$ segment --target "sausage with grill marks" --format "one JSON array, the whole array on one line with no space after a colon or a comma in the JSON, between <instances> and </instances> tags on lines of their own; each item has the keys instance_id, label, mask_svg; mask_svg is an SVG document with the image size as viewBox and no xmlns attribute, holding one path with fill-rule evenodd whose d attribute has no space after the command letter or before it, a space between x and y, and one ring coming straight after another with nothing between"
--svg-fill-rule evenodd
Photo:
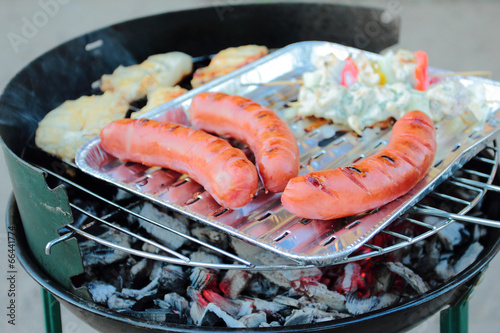
<instances>
[{"instance_id":1,"label":"sausage with grill marks","mask_svg":"<svg viewBox=\"0 0 500 333\"><path fill-rule=\"evenodd\" d=\"M168 122L161 122L145 119L123 119L111 123L104 127L100 135L102 148L110 154L122 160L135 162L150 166L158 166L184 173L203 186L221 206L232 209L244 206L250 202L257 190L258 182L258 176L255 166L249 161L241 150L234 148L224 140L199 130L192 129Z\"/></svg>"},{"instance_id":2,"label":"sausage with grill marks","mask_svg":"<svg viewBox=\"0 0 500 333\"><path fill-rule=\"evenodd\" d=\"M292 213L303 218L316 219L334 219L357 214L383 205L405 194L419 182L427 173L433 161L436 150L436 136L433 122L425 113L418 111L413 111L408 113L396 122L392 130L390 141L384 149L375 154L349 166L328 170L310 173L293 179L289 182L281 198L283 206Z\"/></svg>"},{"instance_id":3,"label":"sausage with grill marks","mask_svg":"<svg viewBox=\"0 0 500 333\"><path fill-rule=\"evenodd\" d=\"M234 96L221 93L212 93L206 92L197 95L193 98L189 112L192 124L197 128L220 135L232 137L247 144L254 154L256 159L256 163L265 188L272 192L282 192L290 179L297 176L299 172L300 159L299 150L296 139L286 123L272 110L264 107L249 99L239 96Z\"/></svg>"}]
</instances>

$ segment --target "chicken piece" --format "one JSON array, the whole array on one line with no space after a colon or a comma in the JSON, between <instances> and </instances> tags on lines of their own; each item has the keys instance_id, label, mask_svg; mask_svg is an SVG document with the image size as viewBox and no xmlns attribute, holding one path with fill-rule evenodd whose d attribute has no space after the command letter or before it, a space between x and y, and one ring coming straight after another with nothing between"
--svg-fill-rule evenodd
<instances>
[{"instance_id":1,"label":"chicken piece","mask_svg":"<svg viewBox=\"0 0 500 333\"><path fill-rule=\"evenodd\" d=\"M159 54L148 57L145 61L138 65L134 65L126 67L120 66L111 74L102 75L100 87L102 91L107 91L116 92L120 94L129 102L145 97L147 93L160 86L173 86L182 80L182 78L191 73L193 64L192 58L187 54L180 52L171 52L163 54Z\"/></svg>"},{"instance_id":2,"label":"chicken piece","mask_svg":"<svg viewBox=\"0 0 500 333\"><path fill-rule=\"evenodd\" d=\"M84 143L94 136L99 134L102 128L109 123L119 119L124 118L129 108L128 103L118 94L107 92L102 95L88 96L83 96L75 100L68 100L50 112L42 119L36 132L35 142L38 147L51 154L55 155L68 162L73 162L76 152Z\"/></svg>"},{"instance_id":3,"label":"chicken piece","mask_svg":"<svg viewBox=\"0 0 500 333\"><path fill-rule=\"evenodd\" d=\"M221 51L214 56L207 67L197 69L194 74L191 83L192 87L195 88L244 66L261 58L270 53L266 46L250 45L228 48Z\"/></svg>"},{"instance_id":4,"label":"chicken piece","mask_svg":"<svg viewBox=\"0 0 500 333\"><path fill-rule=\"evenodd\" d=\"M140 111L134 112L131 116L131 118L137 118L142 115L148 111L173 99L187 92L187 90L179 86L171 87L163 87L163 86L148 92L147 97L147 103Z\"/></svg>"}]
</instances>

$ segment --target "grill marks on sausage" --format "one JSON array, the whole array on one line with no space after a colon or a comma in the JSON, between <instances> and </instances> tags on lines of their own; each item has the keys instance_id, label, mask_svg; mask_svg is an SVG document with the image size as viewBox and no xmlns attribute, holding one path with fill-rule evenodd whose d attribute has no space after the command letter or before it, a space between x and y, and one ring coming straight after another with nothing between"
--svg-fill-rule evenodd
<instances>
[{"instance_id":1,"label":"grill marks on sausage","mask_svg":"<svg viewBox=\"0 0 500 333\"><path fill-rule=\"evenodd\" d=\"M313 186L313 187L317 188L328 195L334 197L334 198L338 198L336 194L327 189L323 184L323 181L312 174L307 174L306 177L306 182Z\"/></svg>"},{"instance_id":2,"label":"grill marks on sausage","mask_svg":"<svg viewBox=\"0 0 500 333\"><path fill-rule=\"evenodd\" d=\"M380 155L380 157L394 164L395 163L394 159L393 159L390 157L386 155Z\"/></svg>"},{"instance_id":3,"label":"grill marks on sausage","mask_svg":"<svg viewBox=\"0 0 500 333\"><path fill-rule=\"evenodd\" d=\"M351 170L349 167L340 167L339 170L349 179L358 187L368 194L371 194L369 190L363 185L357 177L356 174L360 174L356 171ZM362 177L366 176L366 174L365 173Z\"/></svg>"}]
</instances>

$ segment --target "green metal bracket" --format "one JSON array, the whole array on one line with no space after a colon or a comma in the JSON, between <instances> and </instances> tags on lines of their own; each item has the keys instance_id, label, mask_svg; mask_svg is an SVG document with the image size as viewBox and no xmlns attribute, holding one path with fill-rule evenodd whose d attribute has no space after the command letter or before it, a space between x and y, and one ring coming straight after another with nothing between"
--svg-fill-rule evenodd
<instances>
[{"instance_id":1,"label":"green metal bracket","mask_svg":"<svg viewBox=\"0 0 500 333\"><path fill-rule=\"evenodd\" d=\"M34 258L44 270L46 274L68 290L72 291L81 297L90 300L91 296L85 288L75 289L70 281L70 277L82 274L84 270L79 249L76 239L72 238L55 246L52 250L50 255L45 255L45 248L47 243L59 237L58 230L62 227L73 222L73 218L69 204L69 199L63 186L59 186L54 189L48 188L43 172L23 161L7 148L2 145L4 149L4 153L12 184L27 241Z\"/></svg>"},{"instance_id":2,"label":"green metal bracket","mask_svg":"<svg viewBox=\"0 0 500 333\"><path fill-rule=\"evenodd\" d=\"M60 305L58 301L47 291L42 287L42 297L44 308L45 323L46 333L62 333L62 325L61 318Z\"/></svg>"},{"instance_id":3,"label":"green metal bracket","mask_svg":"<svg viewBox=\"0 0 500 333\"><path fill-rule=\"evenodd\" d=\"M447 309L442 311L440 315L440 333L468 333L468 302L467 297L458 304Z\"/></svg>"}]
</instances>

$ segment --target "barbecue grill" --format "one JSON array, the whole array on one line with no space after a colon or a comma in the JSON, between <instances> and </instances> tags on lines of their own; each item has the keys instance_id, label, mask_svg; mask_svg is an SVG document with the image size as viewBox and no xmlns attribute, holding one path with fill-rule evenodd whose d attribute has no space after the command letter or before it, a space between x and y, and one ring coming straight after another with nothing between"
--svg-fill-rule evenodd
<instances>
[{"instance_id":1,"label":"barbecue grill","mask_svg":"<svg viewBox=\"0 0 500 333\"><path fill-rule=\"evenodd\" d=\"M142 256L179 264L226 269L243 269L266 270L291 269L305 266L293 262L272 266L255 264L198 240L192 240L238 262L234 264L210 265L204 262L187 261L166 249L172 256L150 255L110 244L85 231L92 225L77 225L74 220L83 215L112 228L105 217L93 215L88 203L109 206L109 217L119 211L134 215L133 205L118 205L111 199L115 189L78 172L73 177L67 174L67 166L37 150L33 143L33 135L39 120L49 111L66 99L72 99L92 92L92 83L104 73L110 72L120 64L135 64L151 54L169 51L165 46L175 45L174 49L198 56L201 64L206 56L226 47L255 42L275 49L300 40L327 40L357 47L352 31L369 20L378 19L380 11L369 9L327 5L253 5L236 7L221 22L211 8L165 14L124 23L91 33L64 44L37 59L13 79L0 100L1 134L17 201L11 200L8 222L19 230L17 239L20 259L31 275L48 290L82 316L88 318L101 330L120 329L133 331L143 328L175 331L198 330L177 325L157 325L137 320L130 326L130 320L92 303L85 288L75 288L76 280L71 278L83 272L75 235ZM466 297L479 275L498 250L498 233L495 229L489 235L486 248L480 260L437 290L410 303L377 312L358 318L320 325L293 328L304 331L362 329L378 324L394 331L415 325L444 306L457 304ZM387 253L414 243L435 233L458 219L468 219L474 222L486 220L462 217L481 200L488 189L496 189L492 184L498 162L496 141L489 143L482 155L474 158L474 163L465 167L461 176L447 181L446 186L452 186L476 193L473 200L466 200L436 191L431 195L453 203L455 211L447 213L442 223L436 226L427 224L416 217L424 211L406 216L406 220L428 230L412 238L387 229L381 231L396 240L391 247L384 248L368 243L364 245L365 249L346 258L342 262L355 261ZM396 42L399 23L398 19L382 25L383 33L370 41L366 48L376 53ZM89 200L83 204L72 200L74 192L82 192ZM284 18L278 22L266 20L251 22L257 16ZM196 35L194 40L180 39L174 31L183 31L183 36ZM104 41L98 50L87 46L98 40ZM68 72L73 79L63 88L61 83L68 79ZM416 311L418 315L409 318L406 311ZM222 39L212 40L213 35L225 35ZM214 30L199 33L208 26ZM148 37L139 39L136 31ZM334 20L336 26L325 29ZM238 25L242 30L229 29ZM317 19L320 12L323 20ZM295 22L304 22L299 27ZM80 63L75 66L73 59Z\"/></svg>"}]
</instances>

